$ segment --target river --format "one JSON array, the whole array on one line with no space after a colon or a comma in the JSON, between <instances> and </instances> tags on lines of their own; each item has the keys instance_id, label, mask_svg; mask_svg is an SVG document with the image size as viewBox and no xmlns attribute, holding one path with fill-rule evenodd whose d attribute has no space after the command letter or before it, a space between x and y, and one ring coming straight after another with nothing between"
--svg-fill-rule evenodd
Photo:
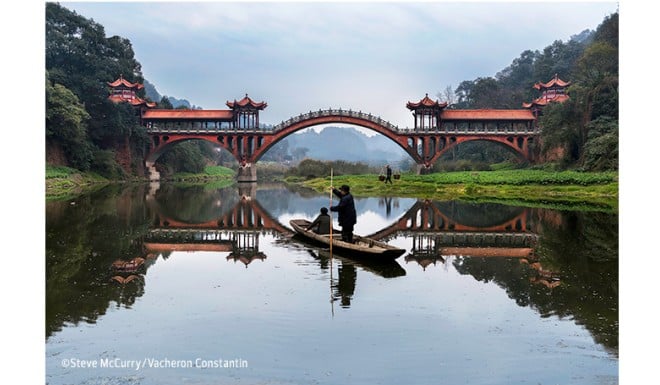
<instances>
[{"instance_id":1,"label":"river","mask_svg":"<svg viewBox=\"0 0 660 385\"><path fill-rule=\"evenodd\" d=\"M376 264L353 261L291 237L290 218L314 219L321 207L330 205L330 196L282 185L261 184L225 187L156 185L114 186L67 201L46 202L46 383L51 384L565 384L618 384L618 213L517 207L493 203L433 201L394 197L355 198L358 218L354 233L375 236L407 251L392 264Z\"/></svg>"}]
</instances>

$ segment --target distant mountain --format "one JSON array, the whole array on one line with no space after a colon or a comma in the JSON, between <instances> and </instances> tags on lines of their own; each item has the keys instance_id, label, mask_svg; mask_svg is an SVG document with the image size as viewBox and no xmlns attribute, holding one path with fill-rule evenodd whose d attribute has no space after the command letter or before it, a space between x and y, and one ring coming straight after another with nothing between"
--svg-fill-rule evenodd
<instances>
[{"instance_id":1,"label":"distant mountain","mask_svg":"<svg viewBox=\"0 0 660 385\"><path fill-rule=\"evenodd\" d=\"M368 136L354 128L328 126L317 132L312 130L292 135L286 138L289 150L292 151L297 148L308 148L307 157L320 160L334 160L357 161L374 165L398 162L400 160L409 156L398 145L383 135Z\"/></svg>"},{"instance_id":2,"label":"distant mountain","mask_svg":"<svg viewBox=\"0 0 660 385\"><path fill-rule=\"evenodd\" d=\"M144 84L146 97L152 101L157 102L157 103L161 101L162 97L156 89L156 87L145 79ZM188 100L184 99L179 99L169 96L165 95L170 102L174 108L184 107L187 108L197 108L199 107L192 106Z\"/></svg>"}]
</instances>

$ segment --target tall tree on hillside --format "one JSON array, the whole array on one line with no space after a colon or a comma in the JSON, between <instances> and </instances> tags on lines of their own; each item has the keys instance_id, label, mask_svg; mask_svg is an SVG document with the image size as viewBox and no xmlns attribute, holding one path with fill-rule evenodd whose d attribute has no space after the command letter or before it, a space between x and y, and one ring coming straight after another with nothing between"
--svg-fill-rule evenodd
<instances>
[{"instance_id":1,"label":"tall tree on hillside","mask_svg":"<svg viewBox=\"0 0 660 385\"><path fill-rule=\"evenodd\" d=\"M496 78L504 90L503 97L506 101L507 108L519 108L522 102L526 100L531 100L537 96L533 93L533 84L537 81L534 77L534 71L535 63L539 55L538 51L525 50L518 58L513 60L512 64L496 74Z\"/></svg>"},{"instance_id":2,"label":"tall tree on hillside","mask_svg":"<svg viewBox=\"0 0 660 385\"><path fill-rule=\"evenodd\" d=\"M453 106L456 102L457 97L456 96L455 92L453 90L451 85L448 85L442 92L438 92L436 95L438 98L440 102L446 102L447 104L447 108L453 108Z\"/></svg>"},{"instance_id":3,"label":"tall tree on hillside","mask_svg":"<svg viewBox=\"0 0 660 385\"><path fill-rule=\"evenodd\" d=\"M173 105L172 104L167 96L163 96L158 104L158 108L161 109L174 109Z\"/></svg>"},{"instance_id":4,"label":"tall tree on hillside","mask_svg":"<svg viewBox=\"0 0 660 385\"><path fill-rule=\"evenodd\" d=\"M83 170L89 170L92 162L92 150L88 142L87 129L87 123L90 117L74 93L69 90L61 84L52 84L46 74L46 140L52 144L60 147L63 151L70 166Z\"/></svg>"},{"instance_id":5,"label":"tall tree on hillside","mask_svg":"<svg viewBox=\"0 0 660 385\"><path fill-rule=\"evenodd\" d=\"M130 41L117 36L106 38L103 26L85 18L55 3L46 3L46 69L53 84L60 84L75 94L90 116L88 123L88 134L94 153L93 157L99 156L101 160L93 163L106 170L95 170L107 175L114 174L117 168L107 150L112 151L125 145L127 137L138 137L140 146L144 143L145 131L140 127L134 109L123 104L114 104L108 100L108 88L107 83L122 75L128 80L134 82L142 82L141 66L135 58ZM134 148L134 152L142 150Z\"/></svg>"}]
</instances>

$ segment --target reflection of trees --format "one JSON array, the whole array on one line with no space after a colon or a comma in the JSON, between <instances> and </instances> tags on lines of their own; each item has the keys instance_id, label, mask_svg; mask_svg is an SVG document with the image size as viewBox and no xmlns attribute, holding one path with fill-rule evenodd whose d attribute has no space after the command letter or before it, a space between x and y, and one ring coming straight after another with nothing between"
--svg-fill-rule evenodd
<instances>
[{"instance_id":1,"label":"reflection of trees","mask_svg":"<svg viewBox=\"0 0 660 385\"><path fill-rule=\"evenodd\" d=\"M203 186L192 186L184 187L169 185L165 185L160 187L156 194L156 200L159 206L159 211L166 216L170 218L185 222L194 223L202 223L222 216L238 202L240 198L235 188L213 189L207 189Z\"/></svg>"},{"instance_id":2,"label":"reflection of trees","mask_svg":"<svg viewBox=\"0 0 660 385\"><path fill-rule=\"evenodd\" d=\"M560 214L558 219L554 223L541 220L538 231L542 233L537 250L538 261L547 269L558 273L562 284L551 289L531 282L537 273L529 265L513 259L461 258L454 261L454 266L460 273L472 275L475 279L485 282L493 282L506 290L507 294L521 306L529 306L535 309L544 317L555 316L573 319L588 330L597 342L616 353L618 349L618 223L616 214L568 212ZM557 216L557 212L548 212L538 209L535 213L541 219L547 215Z\"/></svg>"},{"instance_id":3,"label":"reflection of trees","mask_svg":"<svg viewBox=\"0 0 660 385\"><path fill-rule=\"evenodd\" d=\"M64 323L92 322L105 313L110 303L115 302L119 305L130 306L144 291L142 280L134 280L124 285L110 281L113 273L109 266L118 259L129 259L142 254L141 243L133 240L139 239L148 229L148 216L142 203L134 206L131 202L141 202L146 190L141 187L123 190L119 196L117 188L111 187L90 195L76 198L75 202L50 202L46 204L46 333L47 337L61 328Z\"/></svg>"}]
</instances>

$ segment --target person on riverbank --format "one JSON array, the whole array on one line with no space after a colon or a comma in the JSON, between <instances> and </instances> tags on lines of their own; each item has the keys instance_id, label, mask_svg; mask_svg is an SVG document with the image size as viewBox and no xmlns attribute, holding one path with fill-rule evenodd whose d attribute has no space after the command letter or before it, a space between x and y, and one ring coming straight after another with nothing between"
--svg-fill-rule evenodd
<instances>
[{"instance_id":1,"label":"person on riverbank","mask_svg":"<svg viewBox=\"0 0 660 385\"><path fill-rule=\"evenodd\" d=\"M387 165L386 166L386 178L384 182L385 183L387 183L389 181L390 184L393 184L392 179L392 170L389 164Z\"/></svg>"},{"instance_id":2,"label":"person on riverbank","mask_svg":"<svg viewBox=\"0 0 660 385\"><path fill-rule=\"evenodd\" d=\"M325 206L320 209L320 213L317 217L307 228L307 230L311 230L318 234L330 234L331 218L328 214L328 210Z\"/></svg>"},{"instance_id":3,"label":"person on riverbank","mask_svg":"<svg viewBox=\"0 0 660 385\"><path fill-rule=\"evenodd\" d=\"M356 211L353 197L350 193L350 187L347 185L342 185L339 190L332 188L332 192L341 199L336 206L330 206L330 211L338 212L338 223L342 228L341 233L343 241L353 243L353 230L356 223Z\"/></svg>"}]
</instances>

